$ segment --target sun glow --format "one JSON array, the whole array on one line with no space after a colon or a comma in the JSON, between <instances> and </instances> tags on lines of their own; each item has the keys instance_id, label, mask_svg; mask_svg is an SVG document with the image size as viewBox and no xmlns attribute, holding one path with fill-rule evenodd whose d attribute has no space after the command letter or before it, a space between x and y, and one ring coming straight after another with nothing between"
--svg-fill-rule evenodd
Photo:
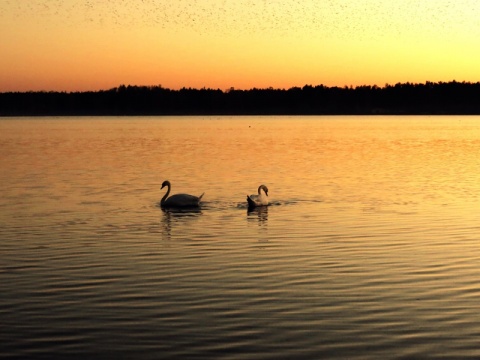
<instances>
[{"instance_id":1,"label":"sun glow","mask_svg":"<svg viewBox=\"0 0 480 360\"><path fill-rule=\"evenodd\" d=\"M0 91L57 90L76 91L106 89L122 84L143 85L159 85L175 89L183 87L234 88L270 87L285 88L307 84L324 84L330 86L374 84L381 86L387 83L437 81L480 81L480 69L476 63L480 53L478 42L480 35L480 3L473 1L426 0L421 2L410 0L395 2L384 0L343 1L245 0L182 1L176 2L145 0L141 3L134 1L96 1L64 0L17 2L0 0L0 41L4 50L0 62Z\"/></svg>"}]
</instances>

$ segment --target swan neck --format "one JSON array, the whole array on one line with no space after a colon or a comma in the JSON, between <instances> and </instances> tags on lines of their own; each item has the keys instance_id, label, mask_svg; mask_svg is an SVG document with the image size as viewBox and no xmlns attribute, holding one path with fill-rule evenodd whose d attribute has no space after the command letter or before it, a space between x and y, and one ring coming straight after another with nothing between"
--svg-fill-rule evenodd
<instances>
[{"instance_id":1,"label":"swan neck","mask_svg":"<svg viewBox=\"0 0 480 360\"><path fill-rule=\"evenodd\" d=\"M167 191L163 197L162 196L161 202L161 204L162 206L165 202L169 194L171 189L171 185L169 184L167 184Z\"/></svg>"}]
</instances>

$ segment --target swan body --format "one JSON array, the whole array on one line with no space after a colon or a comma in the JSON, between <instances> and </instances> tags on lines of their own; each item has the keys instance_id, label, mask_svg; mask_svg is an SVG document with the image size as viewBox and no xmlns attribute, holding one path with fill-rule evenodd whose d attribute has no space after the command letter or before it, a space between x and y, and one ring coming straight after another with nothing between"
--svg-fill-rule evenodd
<instances>
[{"instance_id":1,"label":"swan body","mask_svg":"<svg viewBox=\"0 0 480 360\"><path fill-rule=\"evenodd\" d=\"M268 188L264 185L260 185L258 188L258 194L251 195L247 195L247 200L249 208L254 208L260 206L266 206L269 204L268 199Z\"/></svg>"},{"instance_id":2,"label":"swan body","mask_svg":"<svg viewBox=\"0 0 480 360\"><path fill-rule=\"evenodd\" d=\"M166 194L161 198L160 206L165 209L172 208L196 208L200 206L200 202L204 194L203 192L199 197L193 195L187 194L175 194L169 197L168 196L171 190L171 183L167 180L162 183L162 190L166 185L167 189Z\"/></svg>"}]
</instances>

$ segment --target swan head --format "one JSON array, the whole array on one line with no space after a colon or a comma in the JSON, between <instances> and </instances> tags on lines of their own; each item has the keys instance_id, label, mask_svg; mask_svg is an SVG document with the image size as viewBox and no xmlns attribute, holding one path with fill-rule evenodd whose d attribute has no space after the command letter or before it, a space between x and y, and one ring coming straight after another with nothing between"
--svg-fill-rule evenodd
<instances>
[{"instance_id":1,"label":"swan head","mask_svg":"<svg viewBox=\"0 0 480 360\"><path fill-rule=\"evenodd\" d=\"M267 196L268 196L268 190L267 186L262 184L262 185L259 186L258 192L260 195L260 191L262 188Z\"/></svg>"},{"instance_id":2,"label":"swan head","mask_svg":"<svg viewBox=\"0 0 480 360\"><path fill-rule=\"evenodd\" d=\"M165 180L162 184L161 189L163 189L166 185L167 187L170 186L170 182L167 180Z\"/></svg>"}]
</instances>

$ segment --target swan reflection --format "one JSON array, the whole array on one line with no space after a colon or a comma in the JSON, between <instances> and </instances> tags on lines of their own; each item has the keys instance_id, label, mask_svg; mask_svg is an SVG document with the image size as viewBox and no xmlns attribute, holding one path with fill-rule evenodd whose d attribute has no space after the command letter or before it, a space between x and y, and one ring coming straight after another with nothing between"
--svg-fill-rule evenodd
<instances>
[{"instance_id":1,"label":"swan reflection","mask_svg":"<svg viewBox=\"0 0 480 360\"><path fill-rule=\"evenodd\" d=\"M162 226L162 238L165 240L170 240L172 235L172 228L175 228L176 225L180 225L186 221L197 218L203 213L199 208L195 209L162 209L163 216L161 220Z\"/></svg>"},{"instance_id":2,"label":"swan reflection","mask_svg":"<svg viewBox=\"0 0 480 360\"><path fill-rule=\"evenodd\" d=\"M268 220L268 206L259 206L261 207L249 208L247 211L247 215L249 219L255 218L258 220L258 224L261 226L266 225Z\"/></svg>"}]
</instances>

